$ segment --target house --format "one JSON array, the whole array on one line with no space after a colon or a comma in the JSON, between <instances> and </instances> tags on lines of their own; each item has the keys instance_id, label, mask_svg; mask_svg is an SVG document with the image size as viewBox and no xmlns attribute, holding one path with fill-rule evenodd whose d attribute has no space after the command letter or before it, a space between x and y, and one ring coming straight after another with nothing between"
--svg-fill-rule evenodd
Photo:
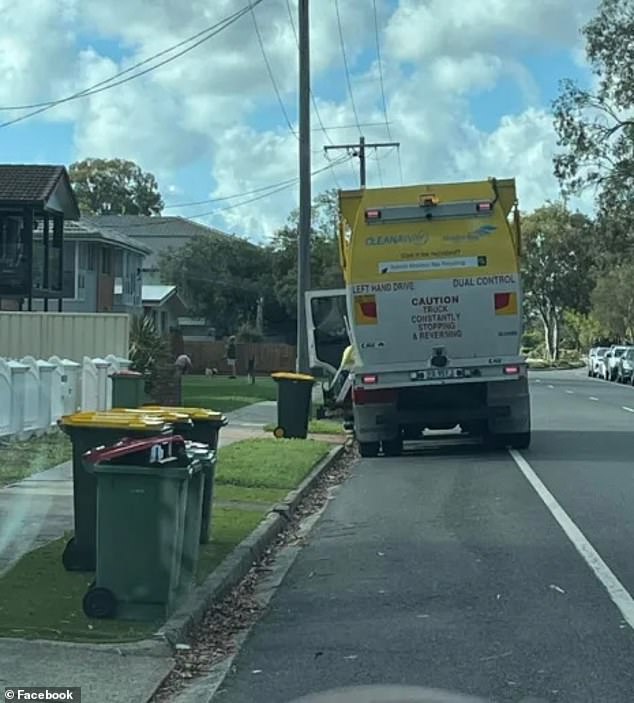
<instances>
[{"instance_id":1,"label":"house","mask_svg":"<svg viewBox=\"0 0 634 703\"><path fill-rule=\"evenodd\" d=\"M71 312L123 312L131 314L141 314L143 308L142 293L142 271L144 257L150 254L150 250L140 242L116 230L94 226L91 218L83 218L78 222L71 222L66 224L63 252L63 289L64 309Z\"/></svg>"},{"instance_id":2,"label":"house","mask_svg":"<svg viewBox=\"0 0 634 703\"><path fill-rule=\"evenodd\" d=\"M179 296L176 287L172 285L144 284L142 287L142 296L143 312L145 316L151 318L154 322L156 330L163 335L167 335L172 328L178 327L179 318L186 310L186 306Z\"/></svg>"},{"instance_id":3,"label":"house","mask_svg":"<svg viewBox=\"0 0 634 703\"><path fill-rule=\"evenodd\" d=\"M80 215L76 199L65 167L57 165L36 165L2 164L0 168L0 309L21 310L26 299L28 310L33 310L34 301L39 302L44 310L48 310L49 299L57 299L60 312L63 304L63 273L65 220L78 220Z\"/></svg>"},{"instance_id":4,"label":"house","mask_svg":"<svg viewBox=\"0 0 634 703\"><path fill-rule=\"evenodd\" d=\"M182 247L195 237L200 236L226 237L231 235L177 216L162 217L137 215L101 215L82 218L103 232L107 230L121 234L148 248L151 253L145 258L142 270L144 284L153 285L162 284L159 268L159 258L162 253L172 248L177 249Z\"/></svg>"}]
</instances>

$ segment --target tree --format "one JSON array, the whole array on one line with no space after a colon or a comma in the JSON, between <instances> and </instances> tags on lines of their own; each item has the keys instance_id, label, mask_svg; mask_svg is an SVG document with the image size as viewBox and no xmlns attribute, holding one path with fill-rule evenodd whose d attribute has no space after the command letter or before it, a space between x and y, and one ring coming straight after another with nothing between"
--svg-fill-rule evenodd
<instances>
[{"instance_id":1,"label":"tree","mask_svg":"<svg viewBox=\"0 0 634 703\"><path fill-rule=\"evenodd\" d=\"M338 220L338 203L336 191L330 190L318 195L313 202L311 234L311 289L341 288L344 284L339 259ZM298 211L293 211L288 219L288 223L274 234L270 248L273 254L274 291L278 302L293 321L297 318L297 252L298 230Z\"/></svg>"},{"instance_id":2,"label":"tree","mask_svg":"<svg viewBox=\"0 0 634 703\"><path fill-rule=\"evenodd\" d=\"M177 286L182 296L194 313L211 320L220 334L234 334L242 325L253 326L256 322L260 297L273 302L271 253L265 249L236 236L210 234L194 237L183 247L177 250L172 249L162 253L159 260L162 280Z\"/></svg>"},{"instance_id":3,"label":"tree","mask_svg":"<svg viewBox=\"0 0 634 703\"><path fill-rule=\"evenodd\" d=\"M572 80L563 81L560 94L554 103L555 125L563 151L555 157L555 172L566 191L576 193L588 186L597 186L599 193L599 202L602 208L614 213L623 211L630 220L629 196L634 182L634 120L630 117L634 102L634 0L602 0L596 17L584 27L587 57L598 80L598 88L594 91L582 89Z\"/></svg>"},{"instance_id":4,"label":"tree","mask_svg":"<svg viewBox=\"0 0 634 703\"><path fill-rule=\"evenodd\" d=\"M540 208L523 220L523 281L527 313L537 317L543 325L547 352L552 361L559 357L560 328L565 310L572 310L583 313L588 312L590 305L590 295L593 285L591 273L593 261L591 252L592 232L591 224L583 215L570 213L563 204L555 203Z\"/></svg>"},{"instance_id":5,"label":"tree","mask_svg":"<svg viewBox=\"0 0 634 703\"><path fill-rule=\"evenodd\" d=\"M135 162L119 159L95 159L90 158L74 163L69 167L69 173L82 214L154 215L159 215L164 205L155 177L150 173L143 171Z\"/></svg>"},{"instance_id":6,"label":"tree","mask_svg":"<svg viewBox=\"0 0 634 703\"><path fill-rule=\"evenodd\" d=\"M598 279L597 284L592 294L592 303L594 315L600 321L612 340L630 341L634 339L634 287L632 283L634 279L634 263L628 262L606 272Z\"/></svg>"}]
</instances>

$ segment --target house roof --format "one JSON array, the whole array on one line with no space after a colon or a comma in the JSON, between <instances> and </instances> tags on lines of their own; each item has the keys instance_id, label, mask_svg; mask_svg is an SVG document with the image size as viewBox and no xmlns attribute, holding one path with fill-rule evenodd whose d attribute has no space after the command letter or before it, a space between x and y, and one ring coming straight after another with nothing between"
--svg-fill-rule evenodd
<instances>
[{"instance_id":1,"label":"house roof","mask_svg":"<svg viewBox=\"0 0 634 703\"><path fill-rule=\"evenodd\" d=\"M144 268L151 269L158 269L159 254L171 248L178 248L183 246L190 240L198 236L227 237L232 236L219 230L202 225L181 217L173 216L164 217L135 215L99 215L83 218L102 231L116 231L146 245L153 252L145 259Z\"/></svg>"},{"instance_id":2,"label":"house roof","mask_svg":"<svg viewBox=\"0 0 634 703\"><path fill-rule=\"evenodd\" d=\"M146 255L151 254L151 249L141 242L130 237L116 230L96 227L86 218L83 218L78 222L66 222L64 228L64 237L69 240L84 241L101 241Z\"/></svg>"},{"instance_id":3,"label":"house roof","mask_svg":"<svg viewBox=\"0 0 634 703\"><path fill-rule=\"evenodd\" d=\"M53 211L63 213L66 220L78 220L80 215L78 205L65 167L58 165L42 165L0 164L0 204L29 205L41 210Z\"/></svg>"},{"instance_id":4,"label":"house roof","mask_svg":"<svg viewBox=\"0 0 634 703\"><path fill-rule=\"evenodd\" d=\"M171 298L177 291L176 286L172 285L142 285L142 300L144 305L161 305Z\"/></svg>"}]
</instances>

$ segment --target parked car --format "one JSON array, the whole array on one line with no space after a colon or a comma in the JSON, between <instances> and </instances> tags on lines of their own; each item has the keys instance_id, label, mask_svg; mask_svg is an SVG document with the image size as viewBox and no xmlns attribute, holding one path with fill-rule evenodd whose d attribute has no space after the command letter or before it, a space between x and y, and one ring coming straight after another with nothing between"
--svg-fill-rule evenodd
<instances>
[{"instance_id":1,"label":"parked car","mask_svg":"<svg viewBox=\"0 0 634 703\"><path fill-rule=\"evenodd\" d=\"M602 377L606 380L611 381L615 381L618 373L618 364L620 359L629 347L620 345L613 345L606 354L602 366L603 373Z\"/></svg>"},{"instance_id":2,"label":"parked car","mask_svg":"<svg viewBox=\"0 0 634 703\"><path fill-rule=\"evenodd\" d=\"M607 352L609 351L609 347L597 347L590 351L590 362L589 375L595 378L602 377L602 363Z\"/></svg>"},{"instance_id":3,"label":"parked car","mask_svg":"<svg viewBox=\"0 0 634 703\"><path fill-rule=\"evenodd\" d=\"M621 357L618 362L616 380L619 383L625 383L634 384L634 347L629 347Z\"/></svg>"}]
</instances>

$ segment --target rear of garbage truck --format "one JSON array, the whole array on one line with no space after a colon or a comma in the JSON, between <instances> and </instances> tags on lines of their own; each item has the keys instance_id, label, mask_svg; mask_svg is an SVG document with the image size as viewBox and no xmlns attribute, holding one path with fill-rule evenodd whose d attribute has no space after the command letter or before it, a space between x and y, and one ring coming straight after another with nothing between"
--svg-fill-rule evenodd
<instances>
[{"instance_id":1,"label":"rear of garbage truck","mask_svg":"<svg viewBox=\"0 0 634 703\"><path fill-rule=\"evenodd\" d=\"M521 333L520 229L514 180L490 180L475 182L340 191L341 257L346 290L311 292L308 297L309 343L312 363L337 371L338 357L349 343L354 348L354 365L351 373L354 429L363 456L400 455L404 441L421 439L425 430L461 429L463 433L483 437L489 445L523 448L530 443L530 413L527 366L520 353Z\"/></svg>"}]
</instances>

